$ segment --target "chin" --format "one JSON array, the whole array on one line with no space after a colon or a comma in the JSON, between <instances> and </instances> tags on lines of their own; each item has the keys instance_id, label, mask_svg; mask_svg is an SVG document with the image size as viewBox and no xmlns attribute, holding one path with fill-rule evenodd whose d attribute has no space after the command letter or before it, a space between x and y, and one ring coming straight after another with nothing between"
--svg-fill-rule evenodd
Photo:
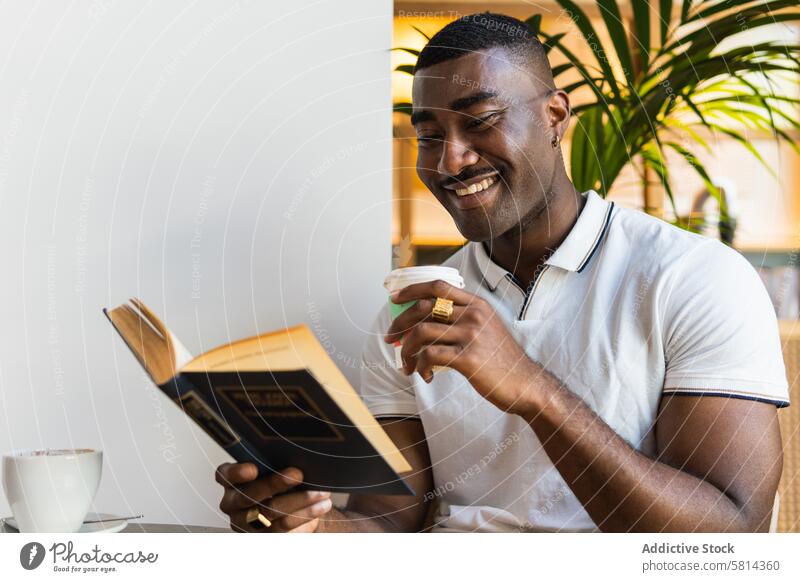
<instances>
[{"instance_id":1,"label":"chin","mask_svg":"<svg viewBox=\"0 0 800 582\"><path fill-rule=\"evenodd\" d=\"M496 237L500 234L498 230L491 225L488 221L472 221L460 222L456 220L455 223L457 228L463 237L469 241L474 242L480 242L489 241Z\"/></svg>"}]
</instances>

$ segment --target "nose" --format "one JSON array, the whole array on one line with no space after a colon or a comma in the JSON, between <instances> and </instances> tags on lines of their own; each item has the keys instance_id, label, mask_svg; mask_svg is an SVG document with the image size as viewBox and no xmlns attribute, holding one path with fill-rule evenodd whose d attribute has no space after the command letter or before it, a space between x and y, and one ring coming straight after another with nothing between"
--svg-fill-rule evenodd
<instances>
[{"instance_id":1,"label":"nose","mask_svg":"<svg viewBox=\"0 0 800 582\"><path fill-rule=\"evenodd\" d=\"M443 175L454 176L458 175L461 171L467 167L478 163L479 157L469 145L457 139L449 139L444 142L440 159L437 168L438 172Z\"/></svg>"}]
</instances>

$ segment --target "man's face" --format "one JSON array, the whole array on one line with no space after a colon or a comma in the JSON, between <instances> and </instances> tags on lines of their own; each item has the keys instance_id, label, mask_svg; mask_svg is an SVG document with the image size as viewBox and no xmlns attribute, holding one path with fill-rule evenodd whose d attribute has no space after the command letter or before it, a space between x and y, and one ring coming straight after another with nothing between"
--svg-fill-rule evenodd
<instances>
[{"instance_id":1,"label":"man's face","mask_svg":"<svg viewBox=\"0 0 800 582\"><path fill-rule=\"evenodd\" d=\"M415 75L413 89L413 121L418 138L417 173L423 182L452 216L458 229L467 240L480 241L493 239L538 215L547 205L546 195L553 179L557 150L551 146L554 129L548 107L549 91L533 78L530 70L519 67L501 48L485 53L473 53L423 69Z\"/></svg>"}]
</instances>

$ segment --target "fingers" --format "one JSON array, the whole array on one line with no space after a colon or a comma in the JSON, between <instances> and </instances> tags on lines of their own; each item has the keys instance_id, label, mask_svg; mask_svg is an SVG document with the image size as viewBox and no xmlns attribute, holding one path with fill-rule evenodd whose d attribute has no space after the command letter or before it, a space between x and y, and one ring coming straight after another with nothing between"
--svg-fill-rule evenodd
<instances>
[{"instance_id":1,"label":"fingers","mask_svg":"<svg viewBox=\"0 0 800 582\"><path fill-rule=\"evenodd\" d=\"M315 531L322 516L328 513L332 507L332 502L328 500L313 507L309 508L302 513L283 520L279 523L283 529L277 531L284 533L292 533L311 532ZM309 525L313 522L313 527Z\"/></svg>"},{"instance_id":2,"label":"fingers","mask_svg":"<svg viewBox=\"0 0 800 582\"><path fill-rule=\"evenodd\" d=\"M269 501L265 510L265 514L273 523L270 531L287 532L296 529L311 521L320 518L331 510L333 506L331 497L329 492L305 491L278 496Z\"/></svg>"},{"instance_id":3,"label":"fingers","mask_svg":"<svg viewBox=\"0 0 800 582\"><path fill-rule=\"evenodd\" d=\"M392 299L394 303L403 303L418 299L439 297L452 300L458 305L468 305L476 297L472 294L457 288L442 280L435 280L427 282L409 285L400 291Z\"/></svg>"},{"instance_id":4,"label":"fingers","mask_svg":"<svg viewBox=\"0 0 800 582\"><path fill-rule=\"evenodd\" d=\"M408 334L404 337L401 355L405 374L411 374L416 369L421 372L418 366L417 354L426 347L433 344L454 345L463 345L469 342L471 335L471 328L465 328L434 322L421 322Z\"/></svg>"},{"instance_id":5,"label":"fingers","mask_svg":"<svg viewBox=\"0 0 800 582\"><path fill-rule=\"evenodd\" d=\"M271 521L277 520L293 514L298 511L323 501L330 501L331 497L331 493L327 491L297 491L274 497L268 504L264 513Z\"/></svg>"},{"instance_id":6,"label":"fingers","mask_svg":"<svg viewBox=\"0 0 800 582\"><path fill-rule=\"evenodd\" d=\"M435 299L421 299L414 305L396 317L391 324L384 339L388 343L392 343L401 339L404 335L408 333L419 323L425 321L433 321L432 316L432 311ZM444 324L447 325L457 324L468 312L469 307L461 306L455 306L451 318L451 324Z\"/></svg>"},{"instance_id":7,"label":"fingers","mask_svg":"<svg viewBox=\"0 0 800 582\"><path fill-rule=\"evenodd\" d=\"M215 476L217 482L225 487L237 484L248 482L253 480L257 477L258 473L256 466L251 463L224 463L218 467Z\"/></svg>"},{"instance_id":8,"label":"fingers","mask_svg":"<svg viewBox=\"0 0 800 582\"><path fill-rule=\"evenodd\" d=\"M246 521L248 513L252 506L231 513L231 528L240 532L284 533L291 532L314 531L318 525L320 518L331 510L333 506L329 492L307 491L278 495L269 500L259 509L261 514L271 522L271 527L263 528L256 524L250 524Z\"/></svg>"},{"instance_id":9,"label":"fingers","mask_svg":"<svg viewBox=\"0 0 800 582\"><path fill-rule=\"evenodd\" d=\"M449 345L436 344L425 347L417 356L416 363L416 370L428 384L433 380L432 368L435 366L443 366L454 367L454 362L463 354L460 345Z\"/></svg>"},{"instance_id":10,"label":"fingers","mask_svg":"<svg viewBox=\"0 0 800 582\"><path fill-rule=\"evenodd\" d=\"M295 468L289 468L281 474L274 474L236 486L226 487L219 507L225 513L229 515L236 511L256 505L271 497L284 493L302 481L302 472Z\"/></svg>"},{"instance_id":11,"label":"fingers","mask_svg":"<svg viewBox=\"0 0 800 582\"><path fill-rule=\"evenodd\" d=\"M418 323L428 318L431 314L433 304L433 300L429 299L422 299L395 318L390 325L384 338L387 343L392 343L401 339L404 334L408 332Z\"/></svg>"}]
</instances>

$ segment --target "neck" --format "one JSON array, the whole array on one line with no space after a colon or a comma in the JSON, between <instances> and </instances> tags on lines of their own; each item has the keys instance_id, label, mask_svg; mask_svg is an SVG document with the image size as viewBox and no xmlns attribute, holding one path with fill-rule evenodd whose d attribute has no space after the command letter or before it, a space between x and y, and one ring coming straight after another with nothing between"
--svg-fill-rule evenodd
<instances>
[{"instance_id":1,"label":"neck","mask_svg":"<svg viewBox=\"0 0 800 582\"><path fill-rule=\"evenodd\" d=\"M500 236L483 244L494 262L515 275L518 280L527 286L534 277L538 266L557 248L570 232L585 204L585 200L562 171L547 192L542 208L533 212L534 216L526 218L517 226Z\"/></svg>"}]
</instances>

